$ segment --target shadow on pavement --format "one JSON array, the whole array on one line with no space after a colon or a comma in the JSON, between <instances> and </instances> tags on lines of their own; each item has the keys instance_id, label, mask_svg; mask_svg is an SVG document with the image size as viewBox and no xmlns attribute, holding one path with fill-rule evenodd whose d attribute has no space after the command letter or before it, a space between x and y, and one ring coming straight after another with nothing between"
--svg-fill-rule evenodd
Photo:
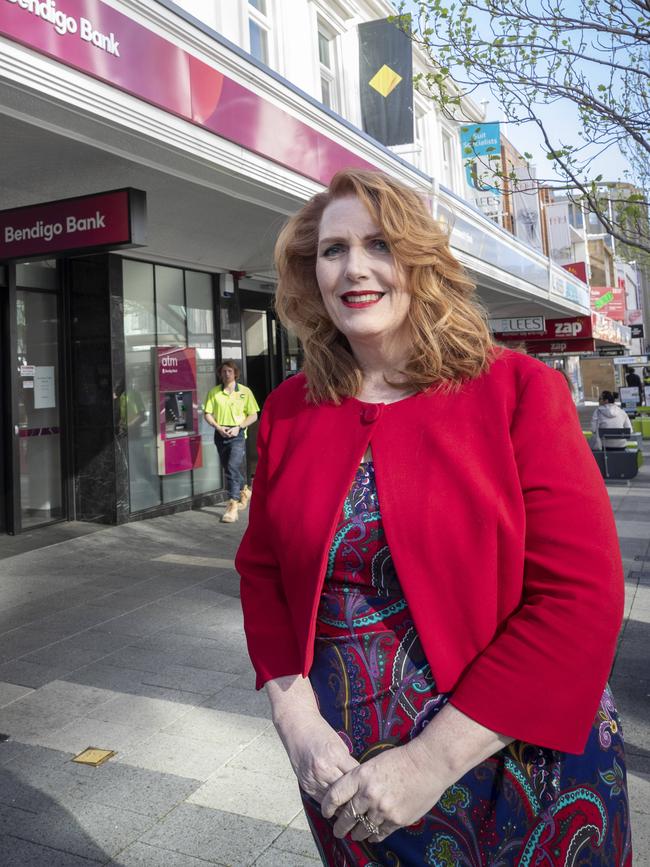
<instances>
[{"instance_id":1,"label":"shadow on pavement","mask_svg":"<svg viewBox=\"0 0 650 867\"><path fill-rule=\"evenodd\" d=\"M93 805L78 800L75 808L71 794L72 790L83 782L79 766L70 768L69 755L61 753L44 757L44 750L10 742L0 744L0 764L5 759L5 751L12 750L14 754L0 769L0 864L4 867L83 867L110 862L110 855L98 841L81 826L79 819L92 828ZM107 829L101 828L99 834L105 834Z\"/></svg>"}]
</instances>

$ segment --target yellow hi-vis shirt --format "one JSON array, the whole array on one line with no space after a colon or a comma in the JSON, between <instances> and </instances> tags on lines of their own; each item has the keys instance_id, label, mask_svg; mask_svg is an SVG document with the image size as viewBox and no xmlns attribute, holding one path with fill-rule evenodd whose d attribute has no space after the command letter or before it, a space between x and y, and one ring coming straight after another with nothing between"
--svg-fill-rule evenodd
<instances>
[{"instance_id":1,"label":"yellow hi-vis shirt","mask_svg":"<svg viewBox=\"0 0 650 867\"><path fill-rule=\"evenodd\" d=\"M216 386L209 391L204 404L204 412L212 415L218 425L227 427L239 425L251 414L259 412L259 408L251 389L236 382L235 388L231 393L225 392L222 385ZM247 431L243 430L246 437Z\"/></svg>"}]
</instances>

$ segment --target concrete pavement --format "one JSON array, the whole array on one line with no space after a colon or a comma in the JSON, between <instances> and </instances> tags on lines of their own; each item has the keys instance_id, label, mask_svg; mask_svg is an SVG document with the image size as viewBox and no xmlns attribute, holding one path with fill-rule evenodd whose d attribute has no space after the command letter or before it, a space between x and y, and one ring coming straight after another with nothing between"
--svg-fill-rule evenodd
<instances>
[{"instance_id":1,"label":"concrete pavement","mask_svg":"<svg viewBox=\"0 0 650 867\"><path fill-rule=\"evenodd\" d=\"M207 864L307 867L320 863L307 828L290 767L270 721L265 696L254 691L254 680L245 649L236 575L231 564L244 524L220 525L219 507L109 528L64 524L0 542L0 668L0 732L10 738L0 744L0 864L4 867L78 867L101 864L123 867L203 867ZM642 474L629 487L611 486L609 490L617 521L627 577L626 617L612 680L626 735L637 867L650 864L650 453ZM72 756L89 746L116 750L118 755L96 768L71 763Z\"/></svg>"}]
</instances>

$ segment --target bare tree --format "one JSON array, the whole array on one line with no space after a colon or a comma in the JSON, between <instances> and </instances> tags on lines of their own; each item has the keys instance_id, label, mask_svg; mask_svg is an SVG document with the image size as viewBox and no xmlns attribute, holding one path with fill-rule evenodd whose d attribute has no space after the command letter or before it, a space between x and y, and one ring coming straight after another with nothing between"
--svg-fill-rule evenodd
<instances>
[{"instance_id":1,"label":"bare tree","mask_svg":"<svg viewBox=\"0 0 650 867\"><path fill-rule=\"evenodd\" d=\"M570 199L581 200L596 214L605 231L625 245L650 255L650 233L648 226L650 170L650 0L487 0L414 0L409 4L401 3L396 20L430 59L431 71L414 77L417 89L432 99L448 117L465 124L462 96L486 84L505 112L508 122L518 125L531 124L538 130L546 157L555 170L554 178L537 177L540 183L565 192ZM565 99L577 106L578 121L570 140L556 140L544 119L551 105L561 111ZM593 172L595 159L618 146L631 167L622 185ZM518 179L508 176L514 186Z\"/></svg>"}]
</instances>

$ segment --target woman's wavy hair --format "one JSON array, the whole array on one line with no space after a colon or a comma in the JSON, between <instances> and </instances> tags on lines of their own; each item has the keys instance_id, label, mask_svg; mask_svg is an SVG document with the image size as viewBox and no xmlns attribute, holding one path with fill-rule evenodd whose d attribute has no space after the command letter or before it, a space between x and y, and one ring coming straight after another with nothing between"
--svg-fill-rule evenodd
<instances>
[{"instance_id":1,"label":"woman's wavy hair","mask_svg":"<svg viewBox=\"0 0 650 867\"><path fill-rule=\"evenodd\" d=\"M336 402L359 393L362 381L361 372L346 338L335 326L326 311L316 279L316 264L319 228L323 211L335 199L355 195L362 201L382 231L396 262L403 270L411 296L408 318L411 334L408 360L400 374L399 387L421 391L436 383L451 387L481 374L489 365L494 347L484 311L475 299L475 286L450 250L447 230L433 218L419 194L381 172L345 169L334 176L327 190L314 196L290 219L281 232L275 248L275 259L279 280L275 304L280 321L299 338L303 347L309 399L317 403L330 400Z\"/></svg>"}]
</instances>

